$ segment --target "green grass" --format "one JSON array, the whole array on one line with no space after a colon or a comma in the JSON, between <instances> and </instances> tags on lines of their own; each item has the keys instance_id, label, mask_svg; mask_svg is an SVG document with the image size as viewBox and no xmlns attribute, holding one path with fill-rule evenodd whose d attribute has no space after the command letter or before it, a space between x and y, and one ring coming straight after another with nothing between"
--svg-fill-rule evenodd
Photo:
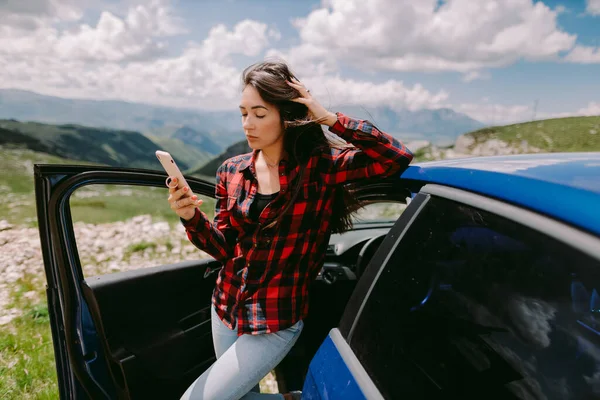
<instances>
[{"instance_id":1,"label":"green grass","mask_svg":"<svg viewBox=\"0 0 600 400\"><path fill-rule=\"evenodd\" d=\"M44 287L40 280L44 277L29 274L17 281L11 294L13 302L10 306L23 310L23 314L4 326L0 326L0 399L58 399L57 379L48 310L46 305ZM23 295L33 290L36 295L33 299Z\"/></svg>"},{"instance_id":2,"label":"green grass","mask_svg":"<svg viewBox=\"0 0 600 400\"><path fill-rule=\"evenodd\" d=\"M89 191L98 192L98 196L83 198L78 198L75 193L70 202L71 210L74 221L78 221L96 224L123 221L138 215L152 215L153 220L163 220L172 224L179 223L179 217L171 210L167 201L168 195L168 188L131 186L123 185L91 185L84 188ZM212 219L214 212L214 199L202 196L203 202L201 209Z\"/></svg>"},{"instance_id":3,"label":"green grass","mask_svg":"<svg viewBox=\"0 0 600 400\"><path fill-rule=\"evenodd\" d=\"M142 241L142 242L132 244L127 247L126 251L131 252L142 252L147 249L154 249L158 246L157 245L156 243Z\"/></svg>"},{"instance_id":4,"label":"green grass","mask_svg":"<svg viewBox=\"0 0 600 400\"><path fill-rule=\"evenodd\" d=\"M0 175L0 196L4 197L0 205L0 219L5 219L14 224L26 224L32 226L36 226L36 214L33 175L33 165L37 163L42 164L72 164L89 165L90 163L69 160L47 154L24 149L0 147L0 170L3 172ZM9 206L14 203L14 207Z\"/></svg>"},{"instance_id":5,"label":"green grass","mask_svg":"<svg viewBox=\"0 0 600 400\"><path fill-rule=\"evenodd\" d=\"M600 151L600 116L592 117L573 117L535 121L498 127L485 128L466 134L476 140L476 144L491 139L499 139L517 147L524 139L529 145L540 149L545 152L579 152Z\"/></svg>"},{"instance_id":6,"label":"green grass","mask_svg":"<svg viewBox=\"0 0 600 400\"><path fill-rule=\"evenodd\" d=\"M2 191L10 192L18 194L30 194L33 190L33 164L37 163L52 164L92 164L78 161L69 160L43 153L32 151L27 149L9 148L0 146L0 170L3 172L0 175L0 187L2 187Z\"/></svg>"},{"instance_id":7,"label":"green grass","mask_svg":"<svg viewBox=\"0 0 600 400\"><path fill-rule=\"evenodd\" d=\"M58 399L57 379L47 307L41 305L26 311L24 315L12 321L10 330L5 328L0 331L0 399Z\"/></svg>"},{"instance_id":8,"label":"green grass","mask_svg":"<svg viewBox=\"0 0 600 400\"><path fill-rule=\"evenodd\" d=\"M91 185L77 190L70 200L71 210L74 221L80 221L93 224L121 221L131 218L137 215L149 214L158 220L165 220L172 224L178 222L178 218L169 207L167 201L168 193L166 188L117 185ZM30 226L37 226L34 188L33 183L33 164L70 164L89 165L93 164L65 159L46 154L25 149L15 149L0 147L0 168L3 172L0 176L0 194L4 200L0 204L0 219L6 219L12 224L22 224ZM201 208L211 219L214 214L214 199L203 197L204 202ZM76 194L88 191L99 192L97 196L81 198ZM123 195L123 191L129 191L128 195Z\"/></svg>"}]
</instances>

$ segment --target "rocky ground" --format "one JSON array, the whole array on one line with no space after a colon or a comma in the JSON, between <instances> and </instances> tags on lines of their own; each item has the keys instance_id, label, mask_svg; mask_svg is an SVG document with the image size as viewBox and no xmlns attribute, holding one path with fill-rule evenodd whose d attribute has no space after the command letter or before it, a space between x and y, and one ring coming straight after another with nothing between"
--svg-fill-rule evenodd
<instances>
[{"instance_id":1,"label":"rocky ground","mask_svg":"<svg viewBox=\"0 0 600 400\"><path fill-rule=\"evenodd\" d=\"M150 215L141 215L126 221L96 225L77 222L74 227L78 249L85 275L89 276L154 266L207 257L208 255L194 247L186 238L183 227L178 224L171 228L167 222L154 222ZM3 219L0 223L0 325L5 325L21 313L19 309L9 307L12 301L11 295L19 281L27 278L32 282L34 287L43 288L46 283L38 229L11 225ZM34 298L39 296L40 291L33 290L24 294L25 297Z\"/></svg>"},{"instance_id":2,"label":"rocky ground","mask_svg":"<svg viewBox=\"0 0 600 400\"><path fill-rule=\"evenodd\" d=\"M480 143L475 141L471 136L462 135L456 141L452 147L441 147L433 145L426 141L421 141L417 143L409 143L407 146L415 153L421 150L422 155L418 161L429 161L487 156L510 155L515 154L538 153L542 150L532 146L524 140L517 145L510 144L498 139L492 139L486 140Z\"/></svg>"}]
</instances>

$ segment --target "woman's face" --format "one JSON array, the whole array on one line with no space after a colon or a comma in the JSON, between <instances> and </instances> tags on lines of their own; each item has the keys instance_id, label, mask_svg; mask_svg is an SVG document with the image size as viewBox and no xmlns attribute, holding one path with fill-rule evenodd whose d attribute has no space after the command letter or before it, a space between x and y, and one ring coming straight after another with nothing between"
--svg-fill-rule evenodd
<instances>
[{"instance_id":1,"label":"woman's face","mask_svg":"<svg viewBox=\"0 0 600 400\"><path fill-rule=\"evenodd\" d=\"M242 92L241 102L239 107L242 115L242 125L250 147L254 150L267 148L283 140L283 131L281 126L279 110L272 104L266 103L261 97L256 89L251 85L247 85Z\"/></svg>"}]
</instances>

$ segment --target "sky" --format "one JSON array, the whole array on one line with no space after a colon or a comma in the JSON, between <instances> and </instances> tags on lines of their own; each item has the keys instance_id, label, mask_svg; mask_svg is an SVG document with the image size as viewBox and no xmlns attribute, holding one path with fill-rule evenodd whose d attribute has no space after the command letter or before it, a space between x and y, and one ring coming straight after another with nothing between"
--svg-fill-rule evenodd
<instances>
[{"instance_id":1,"label":"sky","mask_svg":"<svg viewBox=\"0 0 600 400\"><path fill-rule=\"evenodd\" d=\"M450 108L490 125L570 115L600 115L600 0L301 0L1 0L0 5L0 88L22 89L59 97L121 100L183 108L237 110L241 88L241 73L245 67L266 58L281 57L324 106L334 111L336 106L350 104L370 108L384 106L397 110Z\"/></svg>"}]
</instances>

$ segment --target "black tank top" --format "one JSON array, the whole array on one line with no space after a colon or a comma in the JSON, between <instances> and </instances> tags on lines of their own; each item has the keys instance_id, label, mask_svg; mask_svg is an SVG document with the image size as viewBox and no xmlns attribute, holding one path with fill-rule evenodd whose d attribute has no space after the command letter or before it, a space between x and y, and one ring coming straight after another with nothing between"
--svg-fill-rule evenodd
<instances>
[{"instance_id":1,"label":"black tank top","mask_svg":"<svg viewBox=\"0 0 600 400\"><path fill-rule=\"evenodd\" d=\"M268 203L272 201L280 192L276 192L271 194L262 194L257 192L254 200L251 205L250 210L250 216L252 220L257 220L260 214L264 209Z\"/></svg>"}]
</instances>

